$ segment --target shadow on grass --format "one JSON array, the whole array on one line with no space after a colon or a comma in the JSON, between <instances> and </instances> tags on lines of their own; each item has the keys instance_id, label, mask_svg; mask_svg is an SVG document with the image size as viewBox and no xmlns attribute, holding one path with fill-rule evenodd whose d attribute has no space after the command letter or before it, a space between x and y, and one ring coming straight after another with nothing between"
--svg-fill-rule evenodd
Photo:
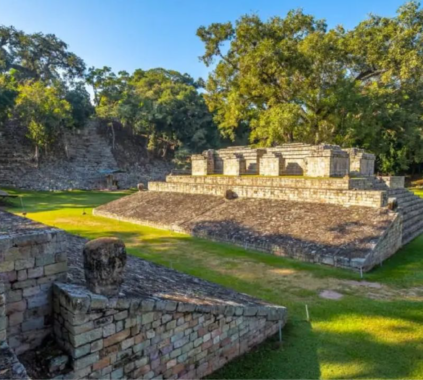
<instances>
[{"instance_id":1,"label":"shadow on grass","mask_svg":"<svg viewBox=\"0 0 423 380\"><path fill-rule=\"evenodd\" d=\"M389 302L370 301L362 305L366 309L359 309L361 302L355 303L351 299L347 302L335 303L325 303L323 307L313 309L314 315L311 323L293 317L283 330L283 346L277 346L277 336L271 339L244 356L235 360L213 374L208 378L243 379L260 379L264 378L277 379L357 378L418 378L421 373L420 361L423 356L423 336L421 329L423 314L420 303L414 302ZM399 327L395 324L406 324Z\"/></svg>"}]
</instances>

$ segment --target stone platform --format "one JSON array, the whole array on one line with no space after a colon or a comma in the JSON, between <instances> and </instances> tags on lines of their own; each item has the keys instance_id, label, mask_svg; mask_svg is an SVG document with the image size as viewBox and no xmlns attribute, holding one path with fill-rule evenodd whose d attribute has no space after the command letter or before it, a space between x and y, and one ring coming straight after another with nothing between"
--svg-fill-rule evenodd
<instances>
[{"instance_id":1,"label":"stone platform","mask_svg":"<svg viewBox=\"0 0 423 380\"><path fill-rule=\"evenodd\" d=\"M355 206L345 207L337 205L306 202L292 202L280 200L242 198L227 200L220 196L171 192L143 191L101 206L94 210L93 214L154 227L169 229L215 240L229 242L245 247L311 262L326 264L350 269L367 271L394 253L401 246L402 222L397 213L391 212L385 208L359 207Z\"/></svg>"},{"instance_id":2,"label":"stone platform","mask_svg":"<svg viewBox=\"0 0 423 380\"><path fill-rule=\"evenodd\" d=\"M347 179L325 178L319 179L274 177L274 178L248 176L168 176L165 182L149 182L148 186L149 190L159 192L175 192L179 193L224 196L227 191L231 191L235 197L279 200L288 201L335 204L346 206L361 206L378 208L386 206L388 197L386 191L371 189L371 183L366 179Z\"/></svg>"}]
</instances>

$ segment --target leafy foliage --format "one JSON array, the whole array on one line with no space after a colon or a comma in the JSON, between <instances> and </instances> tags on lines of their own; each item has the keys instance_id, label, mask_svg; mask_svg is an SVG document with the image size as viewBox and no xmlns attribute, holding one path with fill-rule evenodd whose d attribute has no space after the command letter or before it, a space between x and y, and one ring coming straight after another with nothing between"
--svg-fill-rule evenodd
<instances>
[{"instance_id":1,"label":"leafy foliage","mask_svg":"<svg viewBox=\"0 0 423 380\"><path fill-rule=\"evenodd\" d=\"M38 148L41 147L47 148L55 139L58 135L62 127L72 123L71 114L71 105L64 99L58 87L48 86L39 81L34 82L28 81L18 86L19 95L16 100L16 112L20 119L28 126L29 136L34 142L36 146L36 156L38 159Z\"/></svg>"},{"instance_id":2,"label":"leafy foliage","mask_svg":"<svg viewBox=\"0 0 423 380\"><path fill-rule=\"evenodd\" d=\"M67 44L59 39L53 34L47 34L45 35L41 33L29 34L17 30L13 27L0 26L0 72L7 72L14 68L17 72L20 80L33 79L49 82L63 78L71 79L83 76L85 68L84 62L73 53L69 52Z\"/></svg>"},{"instance_id":3,"label":"leafy foliage","mask_svg":"<svg viewBox=\"0 0 423 380\"><path fill-rule=\"evenodd\" d=\"M18 95L14 78L10 75L0 75L0 126L9 118L13 110L15 103L16 96Z\"/></svg>"},{"instance_id":4,"label":"leafy foliage","mask_svg":"<svg viewBox=\"0 0 423 380\"><path fill-rule=\"evenodd\" d=\"M168 148L175 148L183 146L187 149L195 151L203 149L216 143L218 136L217 131L202 95L198 90L201 84L195 81L188 75L173 71L161 69L154 69L146 71L136 70L132 76L125 72L120 72L116 75L107 66L102 69L90 69L88 81L93 87L95 95L97 115L110 123L117 122L133 129L135 133L145 135L148 139L148 150L153 151L162 150L162 155L165 156Z\"/></svg>"},{"instance_id":5,"label":"leafy foliage","mask_svg":"<svg viewBox=\"0 0 423 380\"><path fill-rule=\"evenodd\" d=\"M328 29L325 22L299 11L290 11L285 18L275 17L263 22L257 15L245 15L235 23L213 24L208 27L199 27L197 34L205 44L205 53L201 58L208 67L218 59L217 65L208 78L206 100L222 133L233 140L248 126L250 142L265 146L286 142L299 141L314 143L323 142L362 146L378 154L380 170L390 173L407 169L412 162L418 163L423 161L422 121L423 107L422 101L423 81L421 74L423 67L423 12L417 3L411 2L400 8L396 17L389 18L372 15L351 31L347 31L340 27Z\"/></svg>"},{"instance_id":6,"label":"leafy foliage","mask_svg":"<svg viewBox=\"0 0 423 380\"><path fill-rule=\"evenodd\" d=\"M83 82L78 82L74 88L68 91L65 96L65 100L69 103L71 107L71 111L73 126L77 128L83 128L86 124L89 118L94 114L95 110L91 103L90 96L88 92L85 87Z\"/></svg>"}]
</instances>

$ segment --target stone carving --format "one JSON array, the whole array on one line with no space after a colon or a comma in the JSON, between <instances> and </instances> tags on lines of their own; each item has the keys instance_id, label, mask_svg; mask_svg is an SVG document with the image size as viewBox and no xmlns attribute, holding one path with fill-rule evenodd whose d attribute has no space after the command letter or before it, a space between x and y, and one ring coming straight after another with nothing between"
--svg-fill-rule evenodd
<instances>
[{"instance_id":1,"label":"stone carving","mask_svg":"<svg viewBox=\"0 0 423 380\"><path fill-rule=\"evenodd\" d=\"M118 294L120 286L123 281L123 273L126 263L127 256L124 243L120 239L114 238L101 238L88 242L85 246L83 251L85 276L88 289L94 293L109 296L114 296Z\"/></svg>"}]
</instances>

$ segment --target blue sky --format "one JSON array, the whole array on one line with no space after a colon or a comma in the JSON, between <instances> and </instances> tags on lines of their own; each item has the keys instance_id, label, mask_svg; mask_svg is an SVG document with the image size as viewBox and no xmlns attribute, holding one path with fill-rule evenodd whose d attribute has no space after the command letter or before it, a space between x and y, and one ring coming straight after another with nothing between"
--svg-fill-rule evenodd
<instances>
[{"instance_id":1,"label":"blue sky","mask_svg":"<svg viewBox=\"0 0 423 380\"><path fill-rule=\"evenodd\" d=\"M0 24L11 25L27 32L53 33L70 45L70 50L83 58L88 66L111 66L114 71L125 70L130 72L138 68L146 69L160 67L186 72L196 78L207 76L208 69L197 59L203 53L203 45L195 34L197 27L215 22L234 21L243 14L255 12L265 19L275 15L284 16L289 9L303 8L305 12L327 20L330 27L341 24L348 28L352 27L371 13L387 16L393 16L396 10L404 1L392 0L215 0L0 0Z\"/></svg>"}]
</instances>

